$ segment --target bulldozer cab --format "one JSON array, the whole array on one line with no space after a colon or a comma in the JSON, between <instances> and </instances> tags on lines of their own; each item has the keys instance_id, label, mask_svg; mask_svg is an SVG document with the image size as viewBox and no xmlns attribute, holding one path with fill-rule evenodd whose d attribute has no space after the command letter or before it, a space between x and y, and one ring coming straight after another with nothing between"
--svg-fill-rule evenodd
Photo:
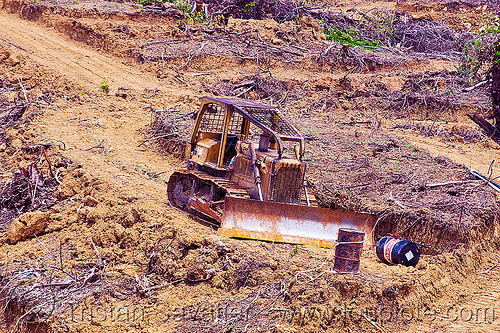
<instances>
[{"instance_id":1,"label":"bulldozer cab","mask_svg":"<svg viewBox=\"0 0 500 333\"><path fill-rule=\"evenodd\" d=\"M278 159L282 157L284 149L284 141L290 141L298 143L295 149L296 158L300 160L304 153L304 139L301 135L286 118L282 116L276 107L253 101L229 98L203 97L202 103L190 141L187 145L185 155L189 159L199 164L220 170L226 170L230 169L231 160L237 155L237 143L251 139L256 133L250 133L251 125L260 132L259 141L259 151L274 151Z\"/></svg>"}]
</instances>

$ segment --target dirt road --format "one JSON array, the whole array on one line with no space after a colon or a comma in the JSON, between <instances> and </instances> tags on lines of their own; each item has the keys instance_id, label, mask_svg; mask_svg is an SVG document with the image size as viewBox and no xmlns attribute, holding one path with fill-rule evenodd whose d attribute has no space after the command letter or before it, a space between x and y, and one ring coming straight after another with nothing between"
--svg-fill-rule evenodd
<instances>
[{"instance_id":1,"label":"dirt road","mask_svg":"<svg viewBox=\"0 0 500 333\"><path fill-rule=\"evenodd\" d=\"M158 88L160 84L156 78L147 73L142 73L141 67L123 64L123 60L110 55L104 55L64 36L51 29L21 19L15 16L0 12L0 41L9 45L23 50L30 59L39 64L53 69L55 73L62 74L66 79L83 85L89 89L95 89L104 77L111 86L129 88L139 91Z\"/></svg>"},{"instance_id":2,"label":"dirt road","mask_svg":"<svg viewBox=\"0 0 500 333\"><path fill-rule=\"evenodd\" d=\"M126 63L123 59L101 53L47 27L21 19L16 16L0 11L0 42L27 58L28 66L39 66L50 73L54 86L64 86L69 87L68 95L78 95L78 101L72 101L64 96L45 110L44 115L37 120L43 139L53 143L64 143L66 149L63 154L74 161L83 165L84 169L94 177L105 180L111 187L110 192L124 191L138 198L138 204L156 214L166 211L180 223L212 233L212 229L201 226L185 215L168 206L166 195L166 181L179 162L160 155L148 146L143 133L147 128L151 117L151 107L157 110L176 104L181 100L196 100L192 93L176 86L161 84L154 74L143 70L140 65ZM107 94L97 90L104 77L111 91ZM126 98L114 96L119 87L128 94Z\"/></svg>"},{"instance_id":3,"label":"dirt road","mask_svg":"<svg viewBox=\"0 0 500 333\"><path fill-rule=\"evenodd\" d=\"M141 168L165 173L166 178L172 169L171 162L155 153L137 146L144 140L142 133L149 122L150 116L149 108L151 101L142 98L142 94L153 95L161 93L162 97L156 99L158 109L165 101L165 106L179 97L191 93L161 84L155 76L148 72L142 72L141 67L133 64L124 64L123 60L110 55L104 55L53 30L21 19L13 15L0 12L0 42L18 50L34 64L42 65L53 72L54 80L73 83L81 92L81 103L63 103L56 105L40 119L40 125L50 137L64 142L69 149L66 153L69 157L87 165L91 169L99 173L107 173L110 178L124 177L120 164L135 168L136 175L128 173L126 178L134 178L133 183L140 188L142 192L154 189L160 202L165 202L164 189L160 186L137 175ZM124 88L133 97L126 100L112 96L119 87ZM98 88L104 77L110 88L110 96L98 92ZM105 155L97 152L101 149L84 150L100 144L105 149Z\"/></svg>"}]
</instances>

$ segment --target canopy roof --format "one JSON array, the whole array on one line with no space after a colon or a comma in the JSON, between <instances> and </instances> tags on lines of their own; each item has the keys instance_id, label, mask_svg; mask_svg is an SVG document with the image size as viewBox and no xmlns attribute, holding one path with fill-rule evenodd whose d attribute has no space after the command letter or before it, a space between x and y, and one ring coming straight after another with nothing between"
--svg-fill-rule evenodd
<instances>
[{"instance_id":1,"label":"canopy roof","mask_svg":"<svg viewBox=\"0 0 500 333\"><path fill-rule=\"evenodd\" d=\"M205 97L203 98L222 104L233 106L236 111L242 114L243 116L256 123L260 123L283 139L299 139L303 137L298 130L291 124L289 120L280 113L277 107L255 101L234 98L212 97Z\"/></svg>"}]
</instances>

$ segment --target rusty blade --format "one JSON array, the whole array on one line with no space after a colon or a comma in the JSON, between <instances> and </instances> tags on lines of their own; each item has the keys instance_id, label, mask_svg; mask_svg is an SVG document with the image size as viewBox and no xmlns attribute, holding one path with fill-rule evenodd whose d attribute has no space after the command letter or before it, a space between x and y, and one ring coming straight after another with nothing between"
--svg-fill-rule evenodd
<instances>
[{"instance_id":1,"label":"rusty blade","mask_svg":"<svg viewBox=\"0 0 500 333\"><path fill-rule=\"evenodd\" d=\"M225 201L221 227L218 231L218 235L241 238L290 243L315 245L325 247L333 247L337 238L338 230L342 228L351 228L371 234L375 220L373 215L342 211L323 208L273 202L262 201L226 196Z\"/></svg>"}]
</instances>

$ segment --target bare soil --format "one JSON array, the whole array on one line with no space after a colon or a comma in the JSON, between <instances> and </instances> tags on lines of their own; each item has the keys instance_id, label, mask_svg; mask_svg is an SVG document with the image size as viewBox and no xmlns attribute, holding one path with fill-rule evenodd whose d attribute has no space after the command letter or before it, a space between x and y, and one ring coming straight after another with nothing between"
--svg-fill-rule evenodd
<instances>
[{"instance_id":1,"label":"bare soil","mask_svg":"<svg viewBox=\"0 0 500 333\"><path fill-rule=\"evenodd\" d=\"M469 167L496 178L499 146L480 132L465 114L472 112L488 113L486 88L467 89L477 83L457 80L458 59L427 53L388 49L382 52L353 47L343 56L340 44L327 41L319 21L307 15L296 21L229 19L225 25L190 24L183 13L166 3L166 10L145 10L138 4L97 1L31 3L5 0L0 3L0 214L0 286L4 331L90 331L207 332L234 331L269 332L404 331L495 331L499 318L468 318L469 310L500 305L498 292L498 194L469 174ZM168 206L165 185L171 172L184 165L172 147L181 142L203 95L226 95L258 99L279 105L307 138L308 180L323 206L373 213L378 217L377 237L393 231L428 246L417 269L403 269L380 262L370 247L363 252L359 275L332 274L333 256L329 249L231 239L216 236L217 231ZM467 3L454 7L444 2L416 5L406 1L345 1L326 4L324 10L406 10L415 21L427 18L461 29L479 30L495 20L494 3ZM166 121L177 121L178 142L155 141L153 122L160 113Z\"/></svg>"}]
</instances>

